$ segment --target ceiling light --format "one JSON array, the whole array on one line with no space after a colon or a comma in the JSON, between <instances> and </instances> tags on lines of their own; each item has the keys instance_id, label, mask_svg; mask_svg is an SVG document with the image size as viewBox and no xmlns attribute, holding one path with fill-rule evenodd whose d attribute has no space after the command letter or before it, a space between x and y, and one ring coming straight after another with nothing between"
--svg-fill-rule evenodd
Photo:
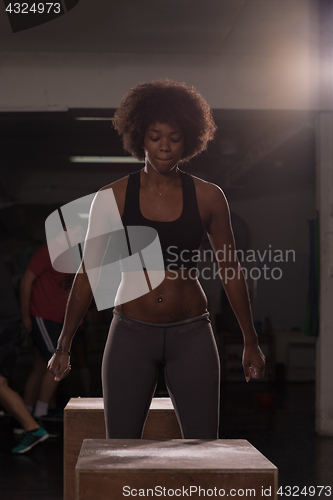
<instances>
[{"instance_id":1,"label":"ceiling light","mask_svg":"<svg viewBox=\"0 0 333 500\"><path fill-rule=\"evenodd\" d=\"M75 120L86 121L113 121L116 119L113 117L75 117Z\"/></svg>"},{"instance_id":2,"label":"ceiling light","mask_svg":"<svg viewBox=\"0 0 333 500\"><path fill-rule=\"evenodd\" d=\"M72 156L69 158L71 162L80 163L144 163L144 162L130 156Z\"/></svg>"}]
</instances>

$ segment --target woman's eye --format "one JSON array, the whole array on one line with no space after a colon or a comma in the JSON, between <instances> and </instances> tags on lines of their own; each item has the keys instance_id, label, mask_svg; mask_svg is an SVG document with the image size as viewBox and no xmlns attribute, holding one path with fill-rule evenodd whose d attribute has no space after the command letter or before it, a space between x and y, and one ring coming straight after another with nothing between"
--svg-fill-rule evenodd
<instances>
[{"instance_id":1,"label":"woman's eye","mask_svg":"<svg viewBox=\"0 0 333 500\"><path fill-rule=\"evenodd\" d=\"M160 139L158 138L150 138L151 141L156 142Z\"/></svg>"}]
</instances>

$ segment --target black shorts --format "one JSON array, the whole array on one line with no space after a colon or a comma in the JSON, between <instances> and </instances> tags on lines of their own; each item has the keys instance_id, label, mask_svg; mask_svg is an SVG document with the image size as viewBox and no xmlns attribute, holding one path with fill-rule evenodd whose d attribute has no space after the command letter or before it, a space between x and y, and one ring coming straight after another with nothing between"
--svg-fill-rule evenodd
<instances>
[{"instance_id":1,"label":"black shorts","mask_svg":"<svg viewBox=\"0 0 333 500\"><path fill-rule=\"evenodd\" d=\"M25 331L24 327L22 323L17 321L4 326L0 326L0 375L9 380L12 376L17 358L19 354L20 347L22 343L25 336Z\"/></svg>"},{"instance_id":2,"label":"black shorts","mask_svg":"<svg viewBox=\"0 0 333 500\"><path fill-rule=\"evenodd\" d=\"M39 349L43 357L47 363L52 356L56 348L58 339L60 335L62 327L62 323L59 323L54 321L32 316L31 316L33 327L31 333L31 337L35 346Z\"/></svg>"}]
</instances>

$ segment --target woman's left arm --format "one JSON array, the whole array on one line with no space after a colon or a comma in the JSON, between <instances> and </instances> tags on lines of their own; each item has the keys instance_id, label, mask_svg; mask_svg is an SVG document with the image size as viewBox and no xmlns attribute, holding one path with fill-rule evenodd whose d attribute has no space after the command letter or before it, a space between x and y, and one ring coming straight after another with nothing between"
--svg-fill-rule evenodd
<instances>
[{"instance_id":1,"label":"woman's left arm","mask_svg":"<svg viewBox=\"0 0 333 500\"><path fill-rule=\"evenodd\" d=\"M244 275L237 257L235 243L230 218L230 212L228 204L224 194L220 188L213 184L206 184L207 192L205 198L209 204L210 221L207 229L207 233L217 261L221 279L229 301L236 316L242 331L244 339L243 365L246 382L252 378L257 379L263 378L265 369L265 357L258 344L258 338L254 327L248 290Z\"/></svg>"}]
</instances>

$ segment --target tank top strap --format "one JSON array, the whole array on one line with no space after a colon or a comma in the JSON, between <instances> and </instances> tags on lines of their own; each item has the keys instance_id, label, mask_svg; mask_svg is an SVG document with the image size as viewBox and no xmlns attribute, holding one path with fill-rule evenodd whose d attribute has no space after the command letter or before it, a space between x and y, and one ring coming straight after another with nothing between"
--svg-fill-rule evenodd
<instances>
[{"instance_id":1,"label":"tank top strap","mask_svg":"<svg viewBox=\"0 0 333 500\"><path fill-rule=\"evenodd\" d=\"M125 198L124 210L122 218L124 225L128 224L129 217L134 225L136 221L133 221L133 218L139 218L140 213L139 200L140 176L140 170L129 174Z\"/></svg>"},{"instance_id":2,"label":"tank top strap","mask_svg":"<svg viewBox=\"0 0 333 500\"><path fill-rule=\"evenodd\" d=\"M197 199L195 186L193 178L188 172L182 171L180 170L183 180L182 184L183 188L183 215L186 220L190 222L191 220L193 223L193 215L196 219L198 216L200 221L200 215L198 207Z\"/></svg>"}]
</instances>

